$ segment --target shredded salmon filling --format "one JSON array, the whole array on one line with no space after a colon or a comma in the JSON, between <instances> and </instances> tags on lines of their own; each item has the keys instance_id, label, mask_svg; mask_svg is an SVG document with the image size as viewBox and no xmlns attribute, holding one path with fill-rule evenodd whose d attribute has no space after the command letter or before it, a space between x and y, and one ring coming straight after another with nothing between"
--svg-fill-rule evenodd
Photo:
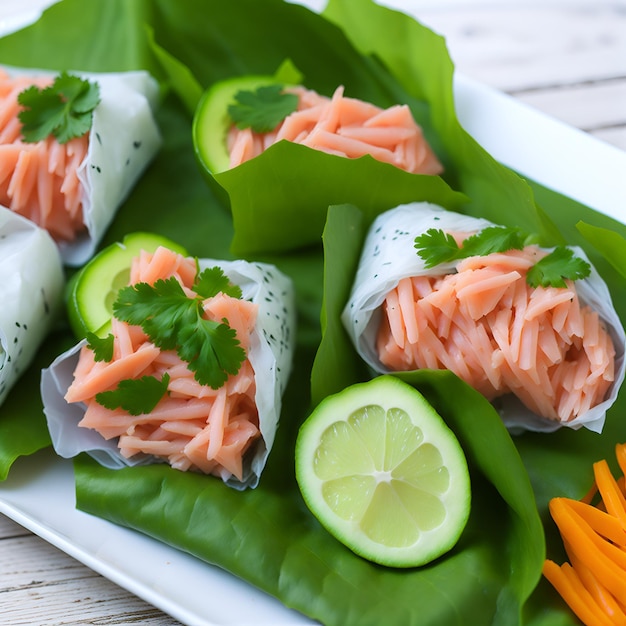
<instances>
[{"instance_id":1,"label":"shredded salmon filling","mask_svg":"<svg viewBox=\"0 0 626 626\"><path fill-rule=\"evenodd\" d=\"M425 368L450 370L491 400L512 392L537 415L560 421L569 421L602 402L614 378L614 345L597 313L582 305L572 282L566 288L531 288L526 281L526 272L541 255L538 249L530 247L523 250L466 259L460 262L454 274L405 278L387 295L377 339L377 347L380 361L393 372Z\"/></svg>"},{"instance_id":2,"label":"shredded salmon filling","mask_svg":"<svg viewBox=\"0 0 626 626\"><path fill-rule=\"evenodd\" d=\"M141 452L167 461L174 468L217 475L226 480L232 475L242 480L244 454L260 435L255 397L255 373L247 358L236 375L231 375L221 388L215 389L197 382L193 373L174 351L162 351L150 342L140 326L132 326L113 318L114 356L111 362L95 361L93 351L86 346L82 348L72 384L65 395L67 402L85 402L86 412L78 426L97 430L106 440L118 437L118 446L123 456L129 458ZM121 380L151 376L161 379L166 372L170 376L168 391L150 414L132 415L122 409L109 410L95 400L96 394L116 388ZM196 273L195 260L175 253L165 248L160 248L153 254L143 252L133 261L130 284L141 282L152 284L157 280L175 276L184 289L191 289ZM228 320L243 348L248 352L257 314L257 304L221 294L203 301L206 318L216 321Z\"/></svg>"},{"instance_id":3,"label":"shredded salmon filling","mask_svg":"<svg viewBox=\"0 0 626 626\"><path fill-rule=\"evenodd\" d=\"M72 241L78 232L84 229L83 216L83 190L77 172L88 151L88 133L61 145L53 136L35 143L22 142L21 125L18 116L21 108L17 101L20 92L32 85L44 88L53 81L47 78L19 77L12 78L0 69L0 203L27 218L48 231L55 240Z\"/></svg>"},{"instance_id":4,"label":"shredded salmon filling","mask_svg":"<svg viewBox=\"0 0 626 626\"><path fill-rule=\"evenodd\" d=\"M298 109L283 120L273 131L266 133L256 133L249 128L240 130L234 126L230 129L227 143L230 156L230 166L234 167L260 154L271 145L283 139L336 155L353 158L370 155L377 160L388 163L411 173L437 175L443 172L443 167L427 142L419 125L415 123L408 105L396 105L385 110L366 102L344 96L344 89L341 85L335 91L331 99L301 87L288 88L286 92L295 93L299 98Z\"/></svg>"}]
</instances>

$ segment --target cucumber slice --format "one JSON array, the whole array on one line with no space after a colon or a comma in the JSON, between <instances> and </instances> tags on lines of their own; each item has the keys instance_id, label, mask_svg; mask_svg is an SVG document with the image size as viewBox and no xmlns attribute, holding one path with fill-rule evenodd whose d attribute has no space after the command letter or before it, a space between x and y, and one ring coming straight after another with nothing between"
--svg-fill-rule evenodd
<instances>
[{"instance_id":1,"label":"cucumber slice","mask_svg":"<svg viewBox=\"0 0 626 626\"><path fill-rule=\"evenodd\" d=\"M215 84L204 92L195 112L192 129L193 143L196 156L204 173L209 176L229 169L230 158L227 148L227 134L231 123L228 113L228 107L235 102L235 95L240 91L254 91L263 85L279 84L284 82L275 77L258 75L251 75L224 80Z\"/></svg>"},{"instance_id":2,"label":"cucumber slice","mask_svg":"<svg viewBox=\"0 0 626 626\"><path fill-rule=\"evenodd\" d=\"M125 236L122 242L117 242L105 248L96 255L78 272L73 277L68 288L68 314L71 327L77 338L83 339L89 331L101 337L106 336L109 332L112 313L112 306L118 290L129 283L131 260L143 250L153 252L161 245L181 254L188 255L184 248L165 237L153 233L135 232Z\"/></svg>"},{"instance_id":3,"label":"cucumber slice","mask_svg":"<svg viewBox=\"0 0 626 626\"><path fill-rule=\"evenodd\" d=\"M381 565L403 568L424 565L450 550L458 540L468 520L471 498L469 471L463 450L454 434L420 393L408 384L392 376L381 376L368 382L354 385L322 401L299 430L295 452L296 478L307 506L329 532L358 555Z\"/></svg>"}]
</instances>

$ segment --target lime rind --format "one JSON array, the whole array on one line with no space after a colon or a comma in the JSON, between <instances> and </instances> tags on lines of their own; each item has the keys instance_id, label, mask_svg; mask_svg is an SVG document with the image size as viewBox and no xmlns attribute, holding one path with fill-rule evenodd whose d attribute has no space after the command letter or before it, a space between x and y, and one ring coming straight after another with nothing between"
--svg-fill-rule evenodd
<instances>
[{"instance_id":1,"label":"lime rind","mask_svg":"<svg viewBox=\"0 0 626 626\"><path fill-rule=\"evenodd\" d=\"M299 84L304 77L290 60L286 58L273 75L248 75L229 78L211 85L203 94L196 108L192 125L192 136L195 154L205 178L209 180L215 175L230 168L230 157L227 146L227 134L232 122L228 113L229 106L235 103L236 94L240 91L253 91L260 87L277 84L292 86Z\"/></svg>"},{"instance_id":2,"label":"lime rind","mask_svg":"<svg viewBox=\"0 0 626 626\"><path fill-rule=\"evenodd\" d=\"M201 167L210 174L215 174L227 170L230 165L230 158L227 146L227 134L230 123L228 113L228 107L235 102L235 95L242 90L254 90L261 86L278 83L272 76L246 76L229 79L217 83L205 91L197 107L192 126L192 132L194 148Z\"/></svg>"},{"instance_id":3,"label":"lime rind","mask_svg":"<svg viewBox=\"0 0 626 626\"><path fill-rule=\"evenodd\" d=\"M413 567L428 563L451 549L458 540L468 520L471 499L469 474L465 456L455 436L436 412L414 388L391 376L382 376L368 382L356 385L324 400L301 427L296 446L296 475L305 502L327 530L356 553L376 563L393 567Z\"/></svg>"}]
</instances>

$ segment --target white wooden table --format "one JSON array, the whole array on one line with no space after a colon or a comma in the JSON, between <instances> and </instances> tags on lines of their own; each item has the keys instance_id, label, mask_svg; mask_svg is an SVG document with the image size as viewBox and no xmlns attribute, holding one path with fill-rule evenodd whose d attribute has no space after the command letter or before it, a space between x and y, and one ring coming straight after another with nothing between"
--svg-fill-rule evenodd
<instances>
[{"instance_id":1,"label":"white wooden table","mask_svg":"<svg viewBox=\"0 0 626 626\"><path fill-rule=\"evenodd\" d=\"M421 0L412 4L419 7L419 16L422 21L446 37L451 54L460 72L505 92L518 99L626 151L626 0L574 0L548 1L512 0L474 1ZM136 624L156 626L174 625L178 622L92 571L0 514L0 625L19 624ZM26 0L0 0L0 11L11 14L11 9L29 4ZM395 6L402 6L402 0L387 0ZM42 1L33 0L33 7Z\"/></svg>"}]
</instances>

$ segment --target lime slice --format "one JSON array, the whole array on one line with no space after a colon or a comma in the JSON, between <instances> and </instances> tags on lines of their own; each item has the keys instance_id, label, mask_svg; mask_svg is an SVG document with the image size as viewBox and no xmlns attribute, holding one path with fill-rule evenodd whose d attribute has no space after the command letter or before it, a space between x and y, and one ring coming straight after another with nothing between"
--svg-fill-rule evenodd
<instances>
[{"instance_id":1,"label":"lime slice","mask_svg":"<svg viewBox=\"0 0 626 626\"><path fill-rule=\"evenodd\" d=\"M186 256L185 249L165 237L157 234L144 232L135 232L125 236L122 242L117 242L105 248L96 255L78 272L73 276L68 286L68 315L71 327L77 338L83 339L88 332L93 332L102 337L108 335L113 304L118 290L128 284L132 259L142 251L153 252L161 245Z\"/></svg>"},{"instance_id":2,"label":"lime slice","mask_svg":"<svg viewBox=\"0 0 626 626\"><path fill-rule=\"evenodd\" d=\"M228 107L235 102L235 95L241 91L253 91L259 87L274 84L280 84L280 81L270 76L244 76L229 79L216 83L206 90L198 104L194 117L192 128L192 136L195 153L202 169L211 175L229 169L230 158L227 147L227 135L231 122L228 113Z\"/></svg>"},{"instance_id":3,"label":"lime slice","mask_svg":"<svg viewBox=\"0 0 626 626\"><path fill-rule=\"evenodd\" d=\"M381 376L368 382L354 385L322 401L301 427L296 444L296 477L306 504L327 530L357 554L376 563L393 567L413 567L428 563L451 549L460 537L469 516L471 495L468 468L464 454L454 434L420 393L411 386L392 376Z\"/></svg>"}]
</instances>

